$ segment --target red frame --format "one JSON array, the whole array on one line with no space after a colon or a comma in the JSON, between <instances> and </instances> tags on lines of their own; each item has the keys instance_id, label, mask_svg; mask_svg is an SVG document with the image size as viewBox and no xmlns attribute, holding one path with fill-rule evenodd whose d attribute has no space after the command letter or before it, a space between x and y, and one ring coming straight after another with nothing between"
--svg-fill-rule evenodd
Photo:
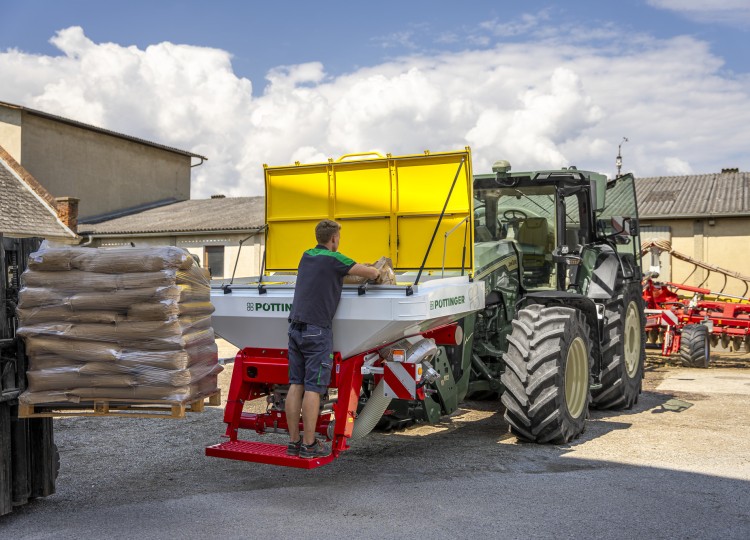
<instances>
[{"instance_id":1,"label":"red frame","mask_svg":"<svg viewBox=\"0 0 750 540\"><path fill-rule=\"evenodd\" d=\"M250 429L262 434L276 429L286 431L288 426L285 415L281 410L257 414L243 412L245 402L271 394L275 385L288 385L288 351L284 349L249 347L239 351L235 358L234 367L224 414L224 421L227 425L225 436L229 441L207 447L205 452L208 456L303 468L314 468L327 464L350 448L348 441L352 434L363 381L362 368L365 356L374 351L366 351L344 360L336 351L329 387L338 389L338 398L333 407L334 423L330 413L320 415L316 427L316 432L330 439L329 433L332 422L332 454L324 458L306 459L286 455L286 445L273 444L240 440L238 436L240 429ZM434 338L439 345L454 345L458 325L454 323L425 332L424 336ZM424 389L418 388L417 399L425 399Z\"/></svg>"},{"instance_id":2,"label":"red frame","mask_svg":"<svg viewBox=\"0 0 750 540\"><path fill-rule=\"evenodd\" d=\"M348 439L351 435L356 414L362 382L361 370L365 353L343 360L339 353L334 353L334 363L329 387L338 389L338 398L333 408L336 418L345 420L334 423L331 456L314 460L307 460L287 455L276 447L282 446L263 443L252 443L238 440L238 429L251 429L261 434L273 429L288 430L285 413L278 411L257 414L243 412L245 402L259 398L272 393L272 386L279 384L288 384L288 354L286 349L246 348L237 353L224 415L227 426L225 435L230 441L206 448L206 454L210 456L305 468L310 468L323 465L333 460L342 452L349 448ZM319 416L315 432L327 437L332 419L330 413Z\"/></svg>"}]
</instances>

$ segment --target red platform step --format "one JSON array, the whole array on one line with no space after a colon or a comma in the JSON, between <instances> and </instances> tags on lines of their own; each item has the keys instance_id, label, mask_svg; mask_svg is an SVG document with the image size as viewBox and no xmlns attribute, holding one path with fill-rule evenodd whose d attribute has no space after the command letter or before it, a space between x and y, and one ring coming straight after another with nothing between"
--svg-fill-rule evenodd
<instances>
[{"instance_id":1,"label":"red platform step","mask_svg":"<svg viewBox=\"0 0 750 540\"><path fill-rule=\"evenodd\" d=\"M308 469L316 468L327 464L335 459L333 454L322 458L304 459L298 457L286 455L286 445L282 445L238 440L236 441L228 441L207 447L206 452L207 456L284 466Z\"/></svg>"}]
</instances>

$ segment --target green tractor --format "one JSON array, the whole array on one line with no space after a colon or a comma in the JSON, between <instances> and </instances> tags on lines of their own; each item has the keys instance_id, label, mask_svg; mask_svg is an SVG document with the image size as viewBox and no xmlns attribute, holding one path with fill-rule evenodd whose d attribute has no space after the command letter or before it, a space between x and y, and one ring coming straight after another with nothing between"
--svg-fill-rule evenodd
<instances>
[{"instance_id":1,"label":"green tractor","mask_svg":"<svg viewBox=\"0 0 750 540\"><path fill-rule=\"evenodd\" d=\"M589 407L620 409L632 408L641 392L645 355L645 320L641 286L640 247L634 179L631 173L609 181L604 175L571 167L559 170L510 173L510 163L501 160L493 166L494 174L474 175L474 239L475 279L485 280L486 304L484 310L461 321L465 338L462 346L441 347L434 366L440 375L423 402L393 402L380 424L386 426L411 419L435 421L442 415L452 413L464 398L485 399L500 396L511 431L522 439L542 443L566 443L584 432Z\"/></svg>"}]
</instances>

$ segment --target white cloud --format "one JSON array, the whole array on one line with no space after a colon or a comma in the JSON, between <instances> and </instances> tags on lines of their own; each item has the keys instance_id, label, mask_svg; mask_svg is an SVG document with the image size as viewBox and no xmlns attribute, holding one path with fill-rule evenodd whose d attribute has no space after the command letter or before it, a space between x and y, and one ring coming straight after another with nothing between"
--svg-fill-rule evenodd
<instances>
[{"instance_id":1,"label":"white cloud","mask_svg":"<svg viewBox=\"0 0 750 540\"><path fill-rule=\"evenodd\" d=\"M14 102L208 156L209 161L193 170L193 196L263 194L262 164L322 161L352 152L375 151L404 154L472 147L475 172L488 172L495 159L510 159L515 170L572 165L613 174L618 142L626 135L630 140L623 148L624 169L641 176L716 171L731 165L750 170L750 131L750 77L724 75L721 60L711 55L706 43L686 37L660 41L643 36L621 42L614 38L591 47L554 40L499 45L492 49L439 55L406 57L332 78L320 62L278 67L268 74L269 84L261 96L253 96L251 82L234 74L229 53L217 49L161 43L142 49L92 41L76 26L57 33L52 42L63 54L52 57L26 54L16 50L0 51L0 80L13 82L0 88L0 101Z\"/></svg>"},{"instance_id":2,"label":"white cloud","mask_svg":"<svg viewBox=\"0 0 750 540\"><path fill-rule=\"evenodd\" d=\"M705 0L647 0L648 4L654 7L677 12L700 22L714 22L733 26L746 27L750 26L750 3L746 0L713 0L709 2Z\"/></svg>"},{"instance_id":3,"label":"white cloud","mask_svg":"<svg viewBox=\"0 0 750 540\"><path fill-rule=\"evenodd\" d=\"M667 157L663 159L664 175L668 176L675 175L675 176L692 174L693 171L688 162L682 159L675 157Z\"/></svg>"}]
</instances>

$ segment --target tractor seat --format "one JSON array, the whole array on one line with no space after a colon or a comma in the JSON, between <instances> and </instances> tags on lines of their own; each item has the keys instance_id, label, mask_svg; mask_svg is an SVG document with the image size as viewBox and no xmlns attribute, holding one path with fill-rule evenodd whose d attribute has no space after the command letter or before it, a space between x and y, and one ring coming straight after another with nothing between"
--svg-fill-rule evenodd
<instances>
[{"instance_id":1,"label":"tractor seat","mask_svg":"<svg viewBox=\"0 0 750 540\"><path fill-rule=\"evenodd\" d=\"M551 263L547 259L549 252L548 224L546 218L527 218L520 223L516 240L521 251L524 285L534 287L548 283L552 268Z\"/></svg>"},{"instance_id":2,"label":"tractor seat","mask_svg":"<svg viewBox=\"0 0 750 540\"><path fill-rule=\"evenodd\" d=\"M523 253L544 255L547 251L548 241L548 226L546 218L530 217L520 223L518 233L516 239Z\"/></svg>"}]
</instances>

